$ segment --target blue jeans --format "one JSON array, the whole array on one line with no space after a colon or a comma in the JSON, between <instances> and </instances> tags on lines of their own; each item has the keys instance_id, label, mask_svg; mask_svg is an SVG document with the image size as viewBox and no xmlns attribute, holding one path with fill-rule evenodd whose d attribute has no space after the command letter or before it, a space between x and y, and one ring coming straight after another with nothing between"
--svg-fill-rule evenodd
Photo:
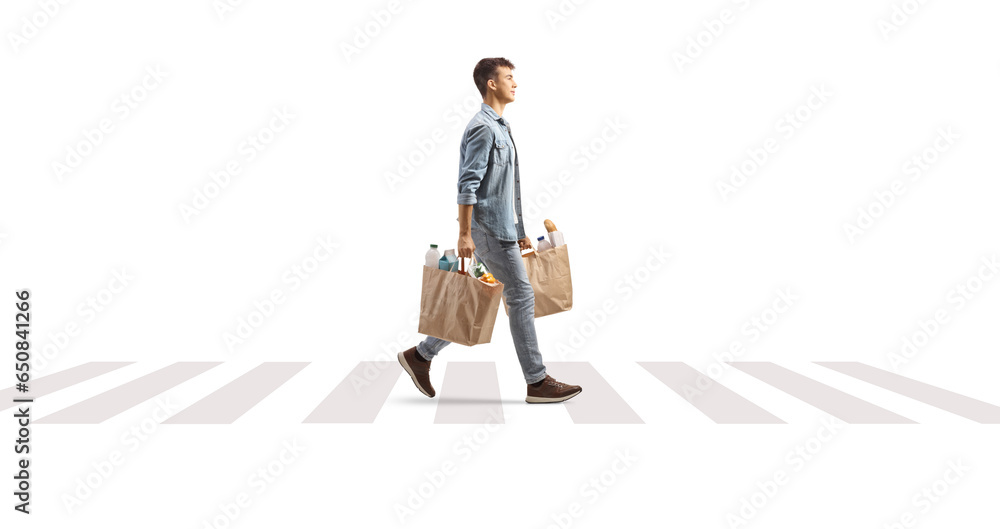
<instances>
[{"instance_id":1,"label":"blue jeans","mask_svg":"<svg viewBox=\"0 0 1000 529\"><path fill-rule=\"evenodd\" d=\"M478 261L484 263L488 269L503 285L502 295L508 306L511 333L520 365L526 382L530 384L542 380L546 377L546 371L537 342L534 321L534 294L523 263L518 241L500 241L479 228L471 228L471 235L476 247L474 253ZM424 358L430 360L444 347L452 342L429 336L416 346L417 352Z\"/></svg>"}]
</instances>

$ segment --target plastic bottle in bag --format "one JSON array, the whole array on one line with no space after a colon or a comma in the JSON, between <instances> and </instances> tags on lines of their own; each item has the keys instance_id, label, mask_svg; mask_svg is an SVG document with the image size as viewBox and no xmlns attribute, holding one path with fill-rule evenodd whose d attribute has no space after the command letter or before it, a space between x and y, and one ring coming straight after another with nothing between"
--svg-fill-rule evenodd
<instances>
[{"instance_id":1,"label":"plastic bottle in bag","mask_svg":"<svg viewBox=\"0 0 1000 529\"><path fill-rule=\"evenodd\" d=\"M425 266L429 267L434 268L439 266L439 262L441 255L437 249L438 245L436 244L430 244L430 248L425 256Z\"/></svg>"},{"instance_id":2,"label":"plastic bottle in bag","mask_svg":"<svg viewBox=\"0 0 1000 529\"><path fill-rule=\"evenodd\" d=\"M554 247L548 240L545 240L544 236L538 236L538 242L537 251L540 252L551 249Z\"/></svg>"}]
</instances>

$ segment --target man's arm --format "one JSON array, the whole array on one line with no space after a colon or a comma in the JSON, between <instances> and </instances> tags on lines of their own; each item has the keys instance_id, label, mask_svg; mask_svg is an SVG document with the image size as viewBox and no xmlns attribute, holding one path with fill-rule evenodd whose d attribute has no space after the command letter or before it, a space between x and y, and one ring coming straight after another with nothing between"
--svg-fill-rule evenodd
<instances>
[{"instance_id":1,"label":"man's arm","mask_svg":"<svg viewBox=\"0 0 1000 529\"><path fill-rule=\"evenodd\" d=\"M477 202L476 193L482 180L485 176L489 162L490 149L493 143L493 133L486 124L478 123L466 132L467 136L460 164L458 182L458 204L471 205Z\"/></svg>"},{"instance_id":2,"label":"man's arm","mask_svg":"<svg viewBox=\"0 0 1000 529\"><path fill-rule=\"evenodd\" d=\"M457 201L459 205L459 239L456 247L459 258L472 258L475 246L471 236L471 218L474 205L477 201L476 192L485 176L489 162L490 149L493 143L493 133L486 124L478 123L467 131L467 137L465 143L465 148L460 165Z\"/></svg>"},{"instance_id":3,"label":"man's arm","mask_svg":"<svg viewBox=\"0 0 1000 529\"><path fill-rule=\"evenodd\" d=\"M459 204L459 235L471 235L471 219L473 208L474 206L470 204Z\"/></svg>"},{"instance_id":4,"label":"man's arm","mask_svg":"<svg viewBox=\"0 0 1000 529\"><path fill-rule=\"evenodd\" d=\"M470 204L459 204L459 238L457 246L458 257L471 258L475 249L475 245L471 235L471 221L472 211L474 206Z\"/></svg>"}]
</instances>

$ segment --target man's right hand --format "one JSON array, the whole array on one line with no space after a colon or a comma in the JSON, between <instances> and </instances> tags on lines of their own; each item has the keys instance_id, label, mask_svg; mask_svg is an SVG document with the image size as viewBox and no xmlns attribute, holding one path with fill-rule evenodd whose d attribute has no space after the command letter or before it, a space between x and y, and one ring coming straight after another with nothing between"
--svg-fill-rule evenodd
<instances>
[{"instance_id":1,"label":"man's right hand","mask_svg":"<svg viewBox=\"0 0 1000 529\"><path fill-rule=\"evenodd\" d=\"M472 258L475 248L475 244L470 234L464 234L459 237L457 245L457 253L459 258Z\"/></svg>"}]
</instances>

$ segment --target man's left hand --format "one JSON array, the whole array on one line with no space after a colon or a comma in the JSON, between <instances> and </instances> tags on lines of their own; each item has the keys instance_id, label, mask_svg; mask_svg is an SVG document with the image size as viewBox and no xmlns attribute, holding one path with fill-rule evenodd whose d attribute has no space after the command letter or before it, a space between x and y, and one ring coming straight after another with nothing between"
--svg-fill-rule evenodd
<instances>
[{"instance_id":1,"label":"man's left hand","mask_svg":"<svg viewBox=\"0 0 1000 529\"><path fill-rule=\"evenodd\" d=\"M530 237L526 237L518 240L519 247L523 252L523 250L534 249Z\"/></svg>"}]
</instances>

